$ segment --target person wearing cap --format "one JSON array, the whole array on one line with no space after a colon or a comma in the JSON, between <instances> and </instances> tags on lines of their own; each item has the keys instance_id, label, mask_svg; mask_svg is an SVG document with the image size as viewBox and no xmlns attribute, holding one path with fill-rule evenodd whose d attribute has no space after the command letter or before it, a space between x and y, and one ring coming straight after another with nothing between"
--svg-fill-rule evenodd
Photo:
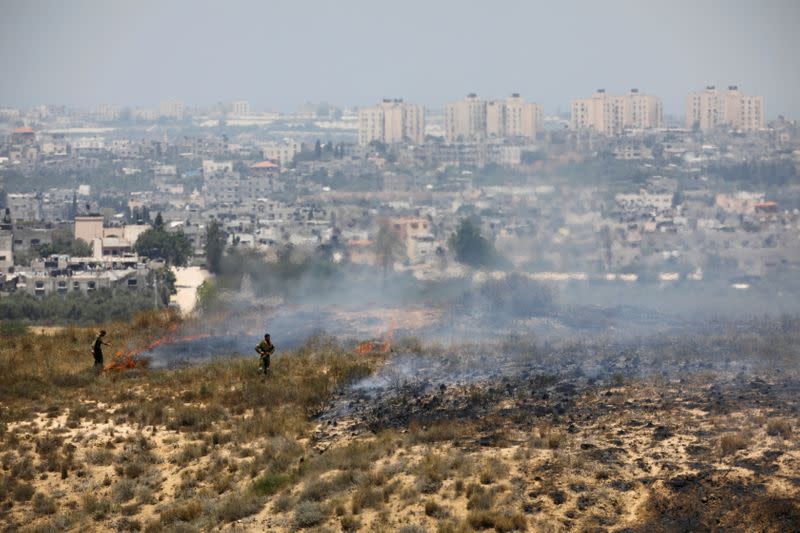
<instances>
[{"instance_id":1,"label":"person wearing cap","mask_svg":"<svg viewBox=\"0 0 800 533\"><path fill-rule=\"evenodd\" d=\"M275 350L275 346L271 343L270 334L264 334L264 339L256 346L255 351L259 354L261 366L260 367L261 372L266 376L268 373L270 365L270 357Z\"/></svg>"},{"instance_id":2,"label":"person wearing cap","mask_svg":"<svg viewBox=\"0 0 800 533\"><path fill-rule=\"evenodd\" d=\"M107 333L105 330L101 330L97 336L92 346L92 351L94 358L94 367L96 371L102 370L104 360L103 357L102 345L111 346L111 344L106 342L103 340Z\"/></svg>"}]
</instances>

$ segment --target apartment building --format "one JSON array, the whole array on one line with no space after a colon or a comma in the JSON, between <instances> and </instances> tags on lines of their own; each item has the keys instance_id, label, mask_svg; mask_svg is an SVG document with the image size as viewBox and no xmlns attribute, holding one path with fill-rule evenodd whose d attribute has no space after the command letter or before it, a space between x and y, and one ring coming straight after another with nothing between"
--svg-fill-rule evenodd
<instances>
[{"instance_id":1,"label":"apartment building","mask_svg":"<svg viewBox=\"0 0 800 533\"><path fill-rule=\"evenodd\" d=\"M535 138L537 133L543 129L543 106L525 102L518 93L514 93L509 97L503 100L488 102L486 108L486 136L490 138L526 138L531 139Z\"/></svg>"},{"instance_id":2,"label":"apartment building","mask_svg":"<svg viewBox=\"0 0 800 533\"><path fill-rule=\"evenodd\" d=\"M248 101L244 100L239 100L231 103L231 114L235 116L250 116L250 105Z\"/></svg>"},{"instance_id":3,"label":"apartment building","mask_svg":"<svg viewBox=\"0 0 800 533\"><path fill-rule=\"evenodd\" d=\"M653 129L663 127L663 110L660 98L642 93L637 89L633 89L626 95L610 95L603 89L598 89L590 98L576 99L571 103L571 127L576 130L587 129L608 135L621 135L625 129Z\"/></svg>"},{"instance_id":4,"label":"apartment building","mask_svg":"<svg viewBox=\"0 0 800 533\"><path fill-rule=\"evenodd\" d=\"M765 123L763 112L763 97L745 95L734 85L730 85L725 93L717 90L715 86L707 86L704 91L688 94L686 101L686 129L698 128L702 131L708 131L718 127L728 127L739 130L755 130L763 128Z\"/></svg>"},{"instance_id":5,"label":"apartment building","mask_svg":"<svg viewBox=\"0 0 800 533\"><path fill-rule=\"evenodd\" d=\"M263 159L275 162L279 165L281 169L286 169L293 163L295 156L301 152L303 146L300 142L290 139L284 139L283 141L277 142L270 142L266 143L261 146Z\"/></svg>"},{"instance_id":6,"label":"apartment building","mask_svg":"<svg viewBox=\"0 0 800 533\"><path fill-rule=\"evenodd\" d=\"M184 115L184 105L180 100L171 99L160 102L159 111L159 116L169 118L182 119Z\"/></svg>"},{"instance_id":7,"label":"apartment building","mask_svg":"<svg viewBox=\"0 0 800 533\"><path fill-rule=\"evenodd\" d=\"M358 141L360 146L365 146L374 141L390 144L408 142L418 145L424 142L424 109L420 106L406 103L401 99L385 99L376 106L359 110L359 118Z\"/></svg>"},{"instance_id":8,"label":"apartment building","mask_svg":"<svg viewBox=\"0 0 800 533\"><path fill-rule=\"evenodd\" d=\"M449 104L445 108L445 138L447 142L462 141L473 141L485 139L487 131L487 103L479 99L476 93L471 93L461 101ZM493 116L493 122L501 120L500 117ZM494 128L500 127L493 123Z\"/></svg>"}]
</instances>

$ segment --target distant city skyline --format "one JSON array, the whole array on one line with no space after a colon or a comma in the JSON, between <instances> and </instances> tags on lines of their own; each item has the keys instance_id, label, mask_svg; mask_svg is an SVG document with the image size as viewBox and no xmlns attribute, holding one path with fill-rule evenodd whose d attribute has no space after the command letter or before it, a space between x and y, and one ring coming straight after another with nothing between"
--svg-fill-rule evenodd
<instances>
[{"instance_id":1,"label":"distant city skyline","mask_svg":"<svg viewBox=\"0 0 800 533\"><path fill-rule=\"evenodd\" d=\"M411 0L394 9L375 2L347 1L336 3L301 1L198 3L185 1L120 3L93 1L62 2L3 0L0 22L0 105L19 107L48 104L88 107L104 103L158 108L160 102L174 97L189 107L246 99L253 110L292 111L307 102L325 102L346 107L369 107L382 98L397 98L437 110L473 91L488 101L519 93L526 101L542 104L546 114L569 113L571 101L602 88L621 95L634 88L661 98L665 115L683 116L686 96L709 85L738 85L745 93L763 96L765 117L800 117L800 66L794 51L800 48L800 3L789 0L730 2L715 0L700 3L684 1L645 5L629 0L606 3L566 2L555 5L535 2L501 2L475 6L453 1L427 3Z\"/></svg>"}]
</instances>

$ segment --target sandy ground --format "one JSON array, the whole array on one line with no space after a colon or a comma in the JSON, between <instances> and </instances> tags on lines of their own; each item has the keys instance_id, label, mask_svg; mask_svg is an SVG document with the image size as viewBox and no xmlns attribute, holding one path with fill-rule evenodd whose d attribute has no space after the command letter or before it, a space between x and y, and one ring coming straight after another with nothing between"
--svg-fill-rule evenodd
<instances>
[{"instance_id":1,"label":"sandy ground","mask_svg":"<svg viewBox=\"0 0 800 533\"><path fill-rule=\"evenodd\" d=\"M176 303L183 314L188 314L192 312L195 306L197 297L196 292L198 287L207 279L212 275L205 269L198 267L173 267L172 269L176 277L176 285L177 293L171 297L171 302Z\"/></svg>"}]
</instances>

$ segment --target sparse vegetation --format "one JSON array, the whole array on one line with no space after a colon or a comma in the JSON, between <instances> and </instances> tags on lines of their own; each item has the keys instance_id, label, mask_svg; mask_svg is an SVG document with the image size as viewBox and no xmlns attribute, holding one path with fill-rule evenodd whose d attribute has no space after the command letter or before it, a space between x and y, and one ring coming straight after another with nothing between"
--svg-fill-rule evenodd
<instances>
[{"instance_id":1,"label":"sparse vegetation","mask_svg":"<svg viewBox=\"0 0 800 533\"><path fill-rule=\"evenodd\" d=\"M369 420L373 433L322 421L341 387L372 372L386 355L353 356L334 339L320 335L273 360L273 375L264 382L254 373L252 360L233 358L171 370L144 370L94 377L86 349L94 333L73 328L46 335L15 336L0 348L4 373L0 377L0 511L18 529L43 530L198 531L240 521L258 528L265 518L288 529L394 530L452 532L479 530L514 531L568 528L583 530L635 527L623 494L650 490L639 518L648 524L663 524L662 516L687 517L688 523L710 515L729 484L750 487L751 479L778 471L792 476L794 414L784 406L783 389L759 380L725 382L728 389L717 387L718 376L696 374L678 382L611 372L584 387L554 371L529 373L520 384L512 380L469 383L426 392L397 386L397 405L380 396L374 402L394 413L435 414L429 419L413 415L388 425ZM798 513L792 499L759 487L749 496L737 493L742 524L788 524ZM107 325L116 338L130 339L129 349L144 345L179 322L169 313L147 313L128 324ZM503 347L516 361L547 365L557 358L576 358L588 348L575 342L551 357L545 344L523 337L507 339ZM703 340L687 339L652 348L670 364L708 348ZM415 358L442 357L449 365L460 349L424 346L417 338L406 341ZM792 325L778 329L785 337L768 357L788 358ZM759 351L767 343L757 335L725 341ZM458 407L442 416L435 410L452 401ZM681 471L680 446L693 465ZM680 470L660 482L655 472ZM13 351L23 349L31 356L22 359Z\"/></svg>"}]
</instances>

